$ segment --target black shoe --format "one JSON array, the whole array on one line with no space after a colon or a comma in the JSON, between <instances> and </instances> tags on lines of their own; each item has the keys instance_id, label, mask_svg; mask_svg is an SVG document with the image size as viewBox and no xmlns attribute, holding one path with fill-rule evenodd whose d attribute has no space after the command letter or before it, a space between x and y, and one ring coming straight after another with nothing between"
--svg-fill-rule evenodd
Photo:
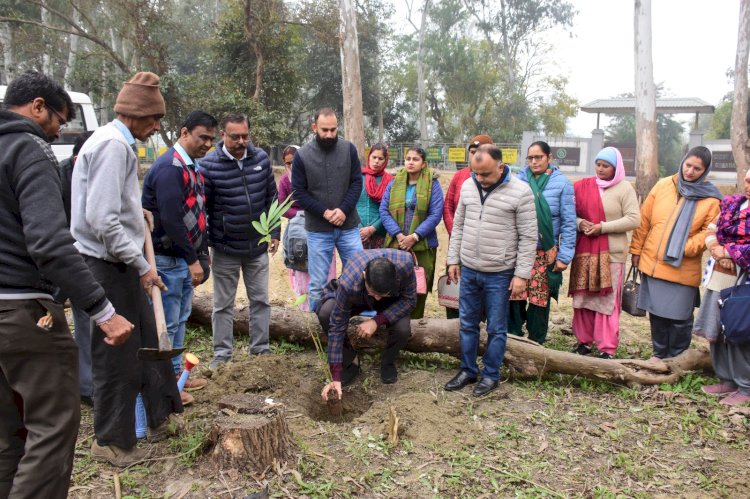
<instances>
[{"instance_id":1,"label":"black shoe","mask_svg":"<svg viewBox=\"0 0 750 499\"><path fill-rule=\"evenodd\" d=\"M449 381L449 382L445 384L444 389L447 391L455 391L460 390L466 386L470 384L476 383L477 378L471 376L466 372L462 370Z\"/></svg>"},{"instance_id":2,"label":"black shoe","mask_svg":"<svg viewBox=\"0 0 750 499\"><path fill-rule=\"evenodd\" d=\"M486 378L482 378L477 384L472 391L473 395L477 397L485 395L496 389L498 386L498 380L491 380Z\"/></svg>"},{"instance_id":3,"label":"black shoe","mask_svg":"<svg viewBox=\"0 0 750 499\"><path fill-rule=\"evenodd\" d=\"M381 380L383 384L392 384L396 382L398 378L398 372L395 364L386 364L381 366L380 375L381 373Z\"/></svg>"},{"instance_id":4,"label":"black shoe","mask_svg":"<svg viewBox=\"0 0 750 499\"><path fill-rule=\"evenodd\" d=\"M343 369L341 382L343 386L347 386L351 384L356 379L360 372L360 367L358 363L353 363Z\"/></svg>"},{"instance_id":5,"label":"black shoe","mask_svg":"<svg viewBox=\"0 0 750 499\"><path fill-rule=\"evenodd\" d=\"M601 352L599 356L599 358L604 359L613 359L614 357L613 355L605 352Z\"/></svg>"},{"instance_id":6,"label":"black shoe","mask_svg":"<svg viewBox=\"0 0 750 499\"><path fill-rule=\"evenodd\" d=\"M93 404L94 405L92 396L82 395L81 394L80 399L81 403L88 406L93 408Z\"/></svg>"},{"instance_id":7,"label":"black shoe","mask_svg":"<svg viewBox=\"0 0 750 499\"><path fill-rule=\"evenodd\" d=\"M254 353L252 353L252 355L257 356L266 355L270 355L273 353L268 349L267 349Z\"/></svg>"},{"instance_id":8,"label":"black shoe","mask_svg":"<svg viewBox=\"0 0 750 499\"><path fill-rule=\"evenodd\" d=\"M572 353L575 353L579 355L590 355L592 351L591 345L587 345L582 343L579 343L573 348Z\"/></svg>"}]
</instances>

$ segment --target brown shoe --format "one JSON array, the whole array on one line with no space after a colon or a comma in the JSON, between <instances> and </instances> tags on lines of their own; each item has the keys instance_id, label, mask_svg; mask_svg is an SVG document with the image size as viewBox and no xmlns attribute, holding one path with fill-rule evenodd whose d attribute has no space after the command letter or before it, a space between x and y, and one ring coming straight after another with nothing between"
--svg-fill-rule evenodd
<instances>
[{"instance_id":1,"label":"brown shoe","mask_svg":"<svg viewBox=\"0 0 750 499\"><path fill-rule=\"evenodd\" d=\"M127 467L146 459L148 452L146 449L141 449L134 447L128 450L125 450L113 445L100 446L95 437L91 447L91 455L92 459L100 461L105 461L117 467Z\"/></svg>"},{"instance_id":2,"label":"brown shoe","mask_svg":"<svg viewBox=\"0 0 750 499\"><path fill-rule=\"evenodd\" d=\"M196 391L204 388L207 384L207 380L203 378L188 378L186 381L183 389L186 391Z\"/></svg>"},{"instance_id":3,"label":"brown shoe","mask_svg":"<svg viewBox=\"0 0 750 499\"><path fill-rule=\"evenodd\" d=\"M190 394L184 391L183 391L181 392L180 393L181 401L183 406L188 406L194 403L194 397Z\"/></svg>"},{"instance_id":4,"label":"brown shoe","mask_svg":"<svg viewBox=\"0 0 750 499\"><path fill-rule=\"evenodd\" d=\"M155 443L170 437L175 436L184 431L186 426L181 415L172 413L160 425L155 428L148 428L147 433L147 441L150 443Z\"/></svg>"}]
</instances>

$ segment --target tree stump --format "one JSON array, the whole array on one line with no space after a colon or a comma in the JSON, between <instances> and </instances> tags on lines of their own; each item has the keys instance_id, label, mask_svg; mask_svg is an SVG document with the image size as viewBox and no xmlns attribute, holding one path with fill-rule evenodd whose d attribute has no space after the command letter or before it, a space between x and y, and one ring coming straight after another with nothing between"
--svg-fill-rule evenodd
<instances>
[{"instance_id":1,"label":"tree stump","mask_svg":"<svg viewBox=\"0 0 750 499\"><path fill-rule=\"evenodd\" d=\"M210 457L218 469L234 469L251 471L261 473L275 461L280 464L290 459L294 454L294 446L285 418L285 410L283 404L273 402L263 397L245 394L236 394L224 398L218 403L222 414L214 420L209 438L214 446Z\"/></svg>"}]
</instances>

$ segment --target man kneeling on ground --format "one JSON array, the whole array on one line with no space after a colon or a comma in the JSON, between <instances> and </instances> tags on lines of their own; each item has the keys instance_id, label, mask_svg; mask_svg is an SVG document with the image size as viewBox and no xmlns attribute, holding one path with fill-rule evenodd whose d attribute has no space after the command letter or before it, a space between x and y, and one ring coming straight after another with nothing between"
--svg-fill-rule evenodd
<instances>
[{"instance_id":1,"label":"man kneeling on ground","mask_svg":"<svg viewBox=\"0 0 750 499\"><path fill-rule=\"evenodd\" d=\"M356 253L347 263L339 279L330 281L325 287L315 310L323 330L328 336L328 359L333 381L324 387L322 397L327 400L329 392L334 389L341 399L342 387L352 382L360 370L357 354L346 337L350 317L366 311L374 311L376 316L359 324L356 332L362 337L371 337L380 326L388 328L388 339L381 360L381 379L384 384L396 383L397 377L396 361L400 351L406 344L411 334L410 315L416 304L416 282L412 257L410 253L394 249L376 249Z\"/></svg>"}]
</instances>

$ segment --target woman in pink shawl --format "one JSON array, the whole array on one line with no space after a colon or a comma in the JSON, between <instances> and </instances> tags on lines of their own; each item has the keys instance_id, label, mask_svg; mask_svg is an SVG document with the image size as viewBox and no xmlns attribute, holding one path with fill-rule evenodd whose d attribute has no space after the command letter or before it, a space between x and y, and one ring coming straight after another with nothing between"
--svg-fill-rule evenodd
<instances>
[{"instance_id":1,"label":"woman in pink shawl","mask_svg":"<svg viewBox=\"0 0 750 499\"><path fill-rule=\"evenodd\" d=\"M575 185L578 236L575 256L571 265L570 293L573 297L574 310L572 328L578 342L573 352L583 355L589 355L595 342L601 358L611 358L615 355L619 342L619 320L625 263L629 247L627 233L640 225L640 211L635 189L625 179L624 165L620 151L613 147L607 147L598 153L595 159L595 176L580 180Z\"/></svg>"}]
</instances>

